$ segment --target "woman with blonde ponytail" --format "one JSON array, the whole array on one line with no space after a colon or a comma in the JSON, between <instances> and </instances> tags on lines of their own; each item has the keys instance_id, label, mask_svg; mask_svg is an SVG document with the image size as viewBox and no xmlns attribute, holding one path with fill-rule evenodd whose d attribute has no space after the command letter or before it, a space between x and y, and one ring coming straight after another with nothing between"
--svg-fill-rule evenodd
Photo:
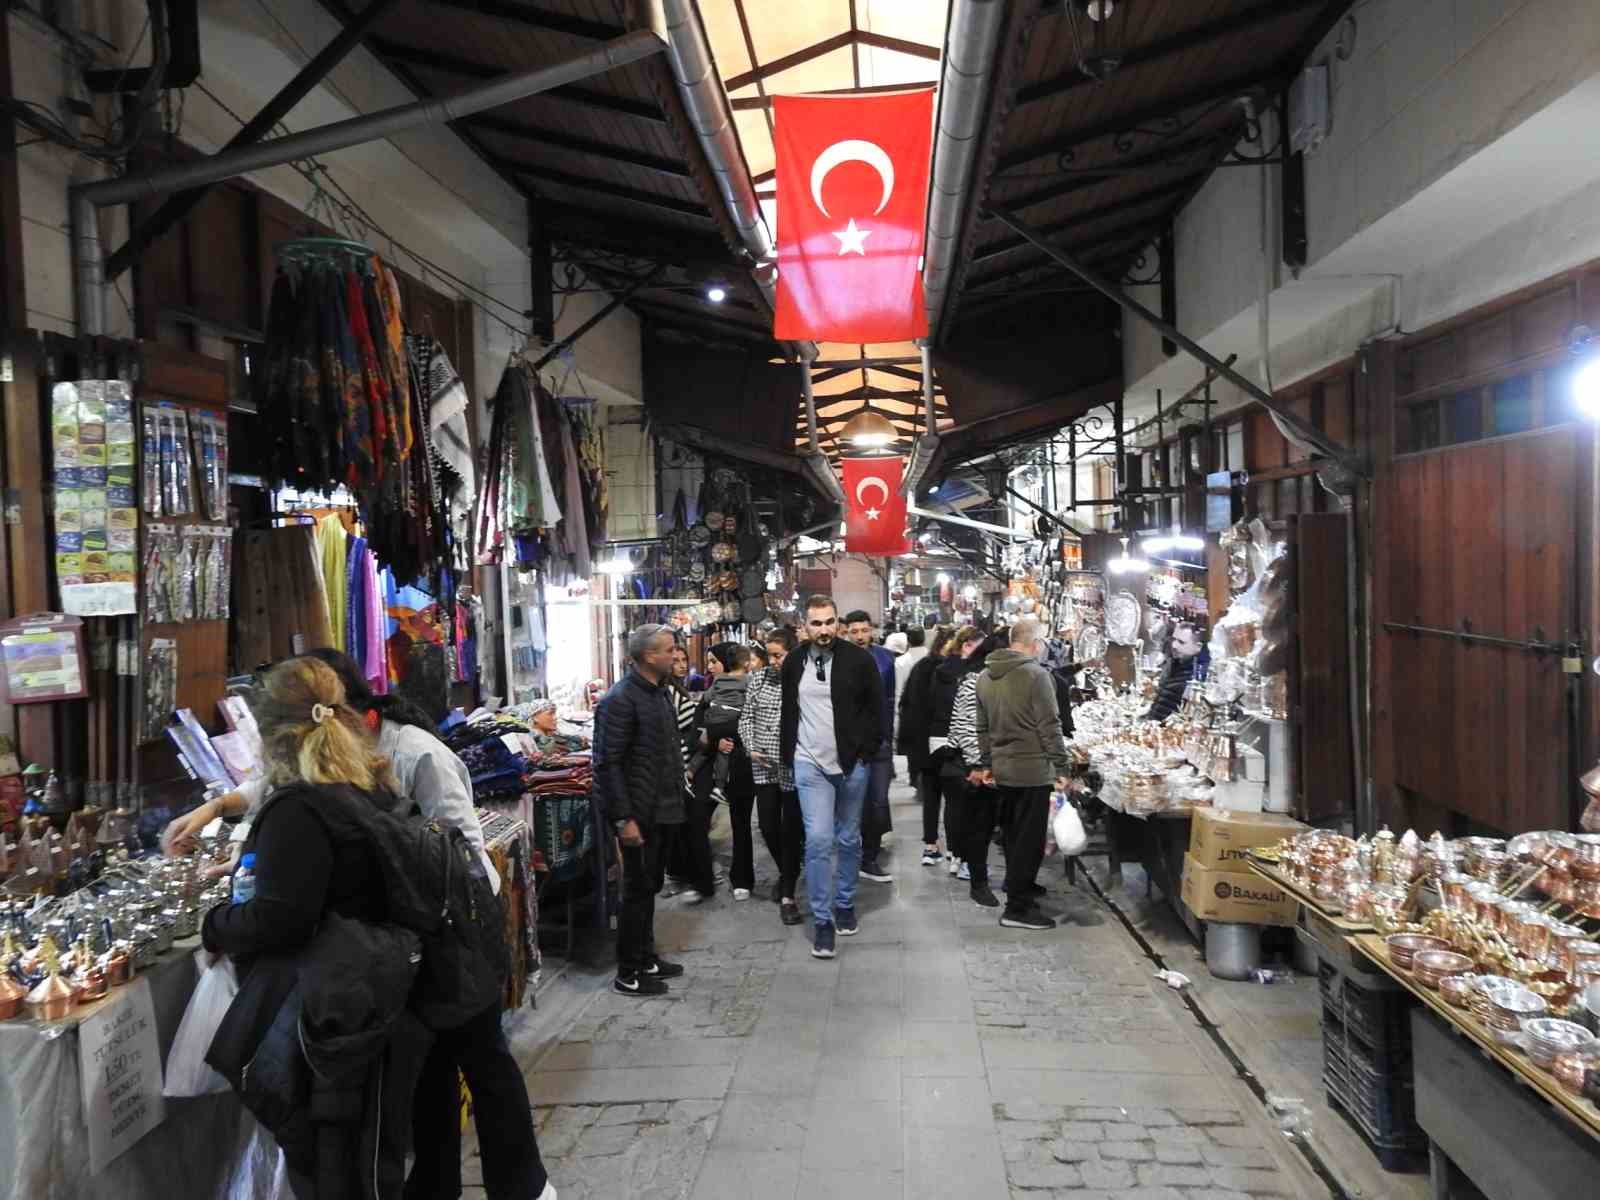
<instances>
[{"instance_id":1,"label":"woman with blonde ponytail","mask_svg":"<svg viewBox=\"0 0 1600 1200\"><path fill-rule=\"evenodd\" d=\"M386 918L385 888L376 852L366 839L352 836L334 840L324 809L340 800L393 806L395 786L388 764L357 714L347 704L340 678L329 666L313 658L295 658L279 664L268 673L256 714L262 737L265 780L272 799L255 821L244 850L255 855L255 892L252 900L211 909L202 928L207 949L245 958L270 950L290 950L308 940L325 911L378 922Z\"/></svg>"}]
</instances>

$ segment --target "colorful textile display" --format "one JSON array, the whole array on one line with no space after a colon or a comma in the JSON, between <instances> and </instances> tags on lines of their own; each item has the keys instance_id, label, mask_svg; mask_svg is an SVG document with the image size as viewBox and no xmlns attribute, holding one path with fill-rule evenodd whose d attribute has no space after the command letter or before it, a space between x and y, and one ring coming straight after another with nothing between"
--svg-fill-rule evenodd
<instances>
[{"instance_id":1,"label":"colorful textile display","mask_svg":"<svg viewBox=\"0 0 1600 1200\"><path fill-rule=\"evenodd\" d=\"M486 850L501 880L500 897L504 912L507 943L512 953L512 968L506 984L504 1007L509 1011L517 1010L532 994L531 984L536 988L542 966L542 959L538 941L538 899L533 877L533 833L526 822L496 810L478 809L478 816L484 831Z\"/></svg>"},{"instance_id":2,"label":"colorful textile display","mask_svg":"<svg viewBox=\"0 0 1600 1200\"><path fill-rule=\"evenodd\" d=\"M595 556L605 541L608 499L605 471L605 436L598 405L586 399L556 399L519 355L511 357L491 405L493 413L478 534L479 553L489 561L509 554L516 562L543 567L556 585L574 578L589 578Z\"/></svg>"}]
</instances>

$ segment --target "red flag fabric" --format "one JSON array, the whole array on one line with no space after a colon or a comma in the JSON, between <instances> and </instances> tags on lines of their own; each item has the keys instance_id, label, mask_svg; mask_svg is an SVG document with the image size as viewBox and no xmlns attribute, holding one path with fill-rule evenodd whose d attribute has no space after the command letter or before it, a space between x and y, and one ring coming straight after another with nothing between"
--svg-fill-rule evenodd
<instances>
[{"instance_id":1,"label":"red flag fabric","mask_svg":"<svg viewBox=\"0 0 1600 1200\"><path fill-rule=\"evenodd\" d=\"M889 556L905 553L911 549L906 535L907 503L900 490L904 460L898 456L872 458L847 458L842 460L844 490L848 504L846 516L846 548L847 552Z\"/></svg>"},{"instance_id":2,"label":"red flag fabric","mask_svg":"<svg viewBox=\"0 0 1600 1200\"><path fill-rule=\"evenodd\" d=\"M933 90L865 96L779 96L774 98L778 258L777 303L774 336L779 339L866 343L910 340L928 333L919 276L930 165Z\"/></svg>"}]
</instances>

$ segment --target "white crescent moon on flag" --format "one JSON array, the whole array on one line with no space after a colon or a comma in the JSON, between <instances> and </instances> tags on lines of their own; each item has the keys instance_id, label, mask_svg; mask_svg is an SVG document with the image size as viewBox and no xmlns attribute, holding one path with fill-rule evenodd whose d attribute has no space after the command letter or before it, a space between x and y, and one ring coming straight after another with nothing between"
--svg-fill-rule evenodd
<instances>
[{"instance_id":1,"label":"white crescent moon on flag","mask_svg":"<svg viewBox=\"0 0 1600 1200\"><path fill-rule=\"evenodd\" d=\"M848 139L831 144L815 160L811 174L811 192L817 208L826 216L832 217L822 200L821 187L832 168L846 162L860 161L877 170L882 182L882 196L874 214L881 213L892 195L895 179L894 165L888 154L877 144L861 139Z\"/></svg>"},{"instance_id":2,"label":"white crescent moon on flag","mask_svg":"<svg viewBox=\"0 0 1600 1200\"><path fill-rule=\"evenodd\" d=\"M887 504L889 497L889 490L884 480L878 477L866 477L859 481L855 490L855 498L858 504L865 504L862 498L862 490L874 487L882 491L882 499L880 503Z\"/></svg>"}]
</instances>

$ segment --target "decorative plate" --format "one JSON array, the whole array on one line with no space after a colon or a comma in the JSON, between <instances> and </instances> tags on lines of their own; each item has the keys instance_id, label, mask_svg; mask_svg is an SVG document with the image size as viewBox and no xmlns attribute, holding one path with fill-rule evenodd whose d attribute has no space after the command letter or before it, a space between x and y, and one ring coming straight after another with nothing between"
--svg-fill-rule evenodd
<instances>
[{"instance_id":1,"label":"decorative plate","mask_svg":"<svg viewBox=\"0 0 1600 1200\"><path fill-rule=\"evenodd\" d=\"M1106 650L1106 638L1101 629L1093 625L1085 625L1079 632L1074 644L1074 653L1075 661L1081 663L1093 662L1101 658Z\"/></svg>"},{"instance_id":2,"label":"decorative plate","mask_svg":"<svg viewBox=\"0 0 1600 1200\"><path fill-rule=\"evenodd\" d=\"M1141 608L1135 596L1128 591L1120 591L1107 598L1105 612L1105 635L1113 644L1130 645L1138 640L1141 622Z\"/></svg>"}]
</instances>

